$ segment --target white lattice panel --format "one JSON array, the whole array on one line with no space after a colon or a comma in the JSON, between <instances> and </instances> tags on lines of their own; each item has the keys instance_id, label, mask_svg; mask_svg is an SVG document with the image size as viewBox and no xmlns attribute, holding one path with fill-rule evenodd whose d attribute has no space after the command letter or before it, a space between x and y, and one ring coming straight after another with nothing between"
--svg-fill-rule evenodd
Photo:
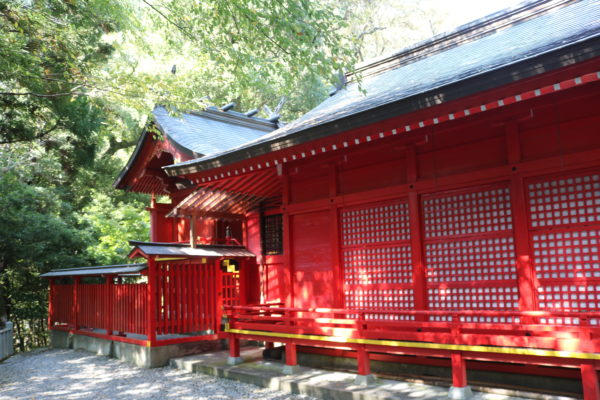
<instances>
[{"instance_id":1,"label":"white lattice panel","mask_svg":"<svg viewBox=\"0 0 600 400\"><path fill-rule=\"evenodd\" d=\"M600 175L595 173L588 173L575 176L558 178L554 177L528 184L528 191L530 211L530 223L532 229L565 225L600 223Z\"/></svg>"},{"instance_id":2,"label":"white lattice panel","mask_svg":"<svg viewBox=\"0 0 600 400\"><path fill-rule=\"evenodd\" d=\"M532 237L536 267L537 277L541 279L562 279L585 278L600 278L600 263L599 248L600 230L592 229L588 230L534 233Z\"/></svg>"},{"instance_id":3,"label":"white lattice panel","mask_svg":"<svg viewBox=\"0 0 600 400\"><path fill-rule=\"evenodd\" d=\"M408 240L410 237L410 230L408 216L408 206L406 202L396 202L346 210L341 213L342 246L353 246L368 245L387 242Z\"/></svg>"},{"instance_id":4,"label":"white lattice panel","mask_svg":"<svg viewBox=\"0 0 600 400\"><path fill-rule=\"evenodd\" d=\"M498 237L494 238L487 238L451 241L440 241L428 243L425 247L427 256L427 278L429 282L462 282L492 280L490 281L517 279L515 264L515 251L512 237Z\"/></svg>"},{"instance_id":5,"label":"white lattice panel","mask_svg":"<svg viewBox=\"0 0 600 400\"><path fill-rule=\"evenodd\" d=\"M414 307L411 287L412 277L412 263L410 241L410 228L408 206L406 200L395 200L385 203L371 204L342 210L340 214L342 250L342 264L344 276L345 296L345 304L347 308L390 310L412 309ZM369 313L369 318L390 318L388 314L377 315Z\"/></svg>"},{"instance_id":6,"label":"white lattice panel","mask_svg":"<svg viewBox=\"0 0 600 400\"><path fill-rule=\"evenodd\" d=\"M539 280L538 295L539 309L550 311L595 312L600 311L600 258L599 254L600 228L600 175L596 172L581 172L566 176L550 176L533 179L527 184L528 192L530 235L536 276ZM576 318L556 318L541 319L541 323L556 324L580 324ZM598 325L598 319L590 319L589 324Z\"/></svg>"},{"instance_id":7,"label":"white lattice panel","mask_svg":"<svg viewBox=\"0 0 600 400\"><path fill-rule=\"evenodd\" d=\"M512 225L509 188L505 187L485 188L472 191L465 191L442 195L427 196L423 202L424 231L426 239L440 237L468 235L475 235L483 233L512 230Z\"/></svg>"},{"instance_id":8,"label":"white lattice panel","mask_svg":"<svg viewBox=\"0 0 600 400\"><path fill-rule=\"evenodd\" d=\"M389 247L353 248L343 251L343 261L345 282L349 285L382 284L389 284L410 283L412 280L412 270L411 251L410 246L394 246Z\"/></svg>"},{"instance_id":9,"label":"white lattice panel","mask_svg":"<svg viewBox=\"0 0 600 400\"><path fill-rule=\"evenodd\" d=\"M376 310L407 310L414 309L414 296L412 288L386 289L367 289L357 288L353 290L346 290L345 294L346 298L346 308L355 309L367 310L371 309ZM390 319L413 320L415 316L403 315L392 315L384 314L370 313L366 315L366 319Z\"/></svg>"},{"instance_id":10,"label":"white lattice panel","mask_svg":"<svg viewBox=\"0 0 600 400\"><path fill-rule=\"evenodd\" d=\"M584 283L578 284L574 282L572 283L563 283L549 284L538 288L538 295L540 308L547 310L585 312L597 312L600 308L600 284L596 285L588 285Z\"/></svg>"},{"instance_id":11,"label":"white lattice panel","mask_svg":"<svg viewBox=\"0 0 600 400\"><path fill-rule=\"evenodd\" d=\"M466 309L481 310L512 310L518 307L519 292L516 286L499 286L495 287L437 287L428 289L429 306L431 310L462 310Z\"/></svg>"},{"instance_id":12,"label":"white lattice panel","mask_svg":"<svg viewBox=\"0 0 600 400\"><path fill-rule=\"evenodd\" d=\"M424 218L424 231L426 235L424 246L428 292L428 305L431 310L511 310L518 308L519 296L517 282L516 257L513 233L510 192L506 184L497 186L475 187L458 191L438 193L423 196L422 203ZM510 322L506 320L498 322Z\"/></svg>"}]
</instances>

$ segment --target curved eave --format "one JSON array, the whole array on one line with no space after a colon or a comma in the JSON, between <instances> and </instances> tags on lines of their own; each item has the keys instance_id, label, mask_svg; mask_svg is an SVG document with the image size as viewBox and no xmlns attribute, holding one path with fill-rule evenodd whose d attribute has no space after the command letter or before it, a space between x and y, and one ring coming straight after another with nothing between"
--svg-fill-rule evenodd
<instances>
[{"instance_id":1,"label":"curved eave","mask_svg":"<svg viewBox=\"0 0 600 400\"><path fill-rule=\"evenodd\" d=\"M113 183L113 187L117 189L127 190L131 190L132 186L127 184L129 179L131 179L130 174L134 169L140 158L144 148L147 144L151 137L151 135L146 127L142 132L134 150L127 163ZM204 156L185 147L169 136L159 123L154 119L148 123L154 125L165 139L172 146L173 150L177 152L179 156L184 156L189 159L192 159Z\"/></svg>"},{"instance_id":2,"label":"curved eave","mask_svg":"<svg viewBox=\"0 0 600 400\"><path fill-rule=\"evenodd\" d=\"M332 136L351 130L422 110L498 88L524 79L531 78L600 56L600 37L596 36L571 45L566 46L511 64L479 74L462 78L456 81L410 97L402 99L321 124L305 128L281 137L271 139L245 147L188 162L162 167L170 177L203 172L233 164L312 141Z\"/></svg>"},{"instance_id":3,"label":"curved eave","mask_svg":"<svg viewBox=\"0 0 600 400\"><path fill-rule=\"evenodd\" d=\"M113 183L113 187L117 189L129 190L131 188L125 185L126 177L130 172L137 161L143 148L147 141L149 136L145 127L137 143L135 148L128 161L121 171L116 179Z\"/></svg>"}]
</instances>

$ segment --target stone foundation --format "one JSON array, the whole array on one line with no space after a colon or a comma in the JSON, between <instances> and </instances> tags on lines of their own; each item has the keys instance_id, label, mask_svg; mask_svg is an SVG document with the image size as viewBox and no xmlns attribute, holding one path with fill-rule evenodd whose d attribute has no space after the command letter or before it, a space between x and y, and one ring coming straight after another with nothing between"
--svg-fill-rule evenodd
<instances>
[{"instance_id":1,"label":"stone foundation","mask_svg":"<svg viewBox=\"0 0 600 400\"><path fill-rule=\"evenodd\" d=\"M143 368L150 368L161 367L167 365L170 359L187 355L196 354L223 349L223 342L218 340L192 342L154 347L150 347L84 335L52 330L51 333L51 346L54 348L66 348L89 351L95 354L118 359Z\"/></svg>"}]
</instances>

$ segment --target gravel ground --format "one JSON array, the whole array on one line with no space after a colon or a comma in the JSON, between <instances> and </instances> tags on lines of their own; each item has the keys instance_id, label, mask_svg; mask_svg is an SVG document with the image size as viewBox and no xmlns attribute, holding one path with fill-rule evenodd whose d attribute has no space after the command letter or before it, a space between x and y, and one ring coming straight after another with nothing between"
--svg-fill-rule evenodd
<instances>
[{"instance_id":1,"label":"gravel ground","mask_svg":"<svg viewBox=\"0 0 600 400\"><path fill-rule=\"evenodd\" d=\"M217 399L221 400L234 399L312 400L311 396L293 395L238 382L197 374L192 374L167 367L148 370L137 368L116 360L79 351L67 350L44 350L15 355L0 364L0 400L85 399L173 399L181 400L199 399Z\"/></svg>"}]
</instances>

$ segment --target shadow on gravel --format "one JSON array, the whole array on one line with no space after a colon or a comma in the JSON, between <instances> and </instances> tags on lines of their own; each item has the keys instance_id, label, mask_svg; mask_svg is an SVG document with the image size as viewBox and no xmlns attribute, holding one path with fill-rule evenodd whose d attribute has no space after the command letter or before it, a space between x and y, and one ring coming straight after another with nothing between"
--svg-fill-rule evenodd
<instances>
[{"instance_id":1,"label":"shadow on gravel","mask_svg":"<svg viewBox=\"0 0 600 400\"><path fill-rule=\"evenodd\" d=\"M84 352L69 350L38 350L34 352L16 355L0 364L0 400L44 400L71 399L75 400L92 399L173 399L182 400L213 399L218 400L269 399L274 400L297 399L311 399L306 396L291 395L240 383L197 374L191 374L170 368L140 369L118 361Z\"/></svg>"}]
</instances>

